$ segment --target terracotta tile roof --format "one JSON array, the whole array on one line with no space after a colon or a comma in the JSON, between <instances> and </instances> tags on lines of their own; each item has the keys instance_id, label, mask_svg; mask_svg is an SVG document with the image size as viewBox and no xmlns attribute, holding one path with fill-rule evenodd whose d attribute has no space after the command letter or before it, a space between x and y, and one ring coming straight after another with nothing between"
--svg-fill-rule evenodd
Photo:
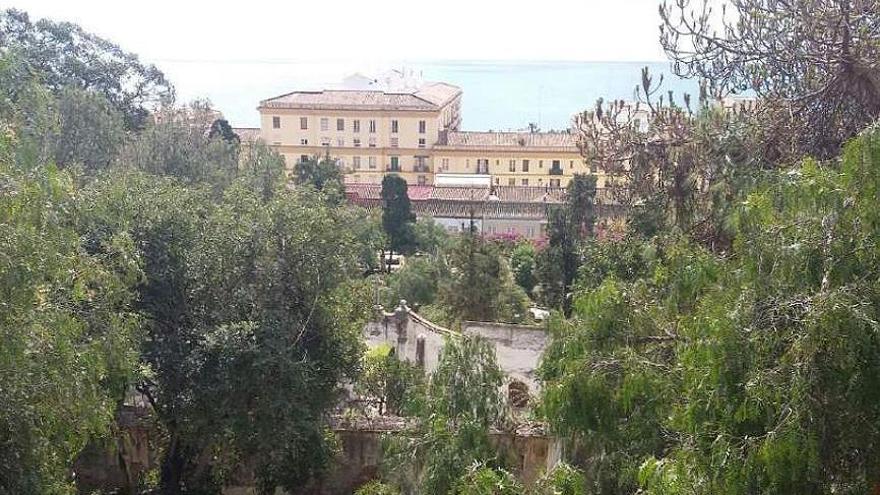
<instances>
[{"instance_id":1,"label":"terracotta tile roof","mask_svg":"<svg viewBox=\"0 0 880 495\"><path fill-rule=\"evenodd\" d=\"M317 91L296 91L261 101L260 108L333 109L368 110L393 110L436 111L461 93L460 88L446 83L427 83L412 91L397 91L338 89L329 89Z\"/></svg>"},{"instance_id":2,"label":"terracotta tile roof","mask_svg":"<svg viewBox=\"0 0 880 495\"><path fill-rule=\"evenodd\" d=\"M488 199L490 191L489 187L452 186L434 186L431 195L431 199L446 200L469 201L483 201Z\"/></svg>"},{"instance_id":3,"label":"terracotta tile roof","mask_svg":"<svg viewBox=\"0 0 880 495\"><path fill-rule=\"evenodd\" d=\"M381 192L382 188L381 184L353 183L345 183L346 196L350 199L357 200L381 200ZM420 201L425 200L431 197L432 190L432 186L409 185L407 189L407 194L411 201Z\"/></svg>"},{"instance_id":4,"label":"terracotta tile roof","mask_svg":"<svg viewBox=\"0 0 880 495\"><path fill-rule=\"evenodd\" d=\"M242 142L254 142L261 138L260 128L233 128L233 132L237 134Z\"/></svg>"},{"instance_id":5,"label":"terracotta tile roof","mask_svg":"<svg viewBox=\"0 0 880 495\"><path fill-rule=\"evenodd\" d=\"M566 189L564 188L535 186L493 186L493 195L501 202L540 203L560 203L564 201Z\"/></svg>"},{"instance_id":6,"label":"terracotta tile roof","mask_svg":"<svg viewBox=\"0 0 880 495\"><path fill-rule=\"evenodd\" d=\"M443 106L462 93L461 89L456 86L440 82L426 83L414 93L414 95L431 103L439 107Z\"/></svg>"},{"instance_id":7,"label":"terracotta tile roof","mask_svg":"<svg viewBox=\"0 0 880 495\"><path fill-rule=\"evenodd\" d=\"M378 91L338 90L325 90L323 91L298 91L261 101L260 107L271 108L343 109L366 110L398 110L431 111L438 108L435 104L411 94L397 94Z\"/></svg>"},{"instance_id":8,"label":"terracotta tile roof","mask_svg":"<svg viewBox=\"0 0 880 495\"><path fill-rule=\"evenodd\" d=\"M448 132L446 143L441 146L460 148L464 147L477 148L513 148L517 149L530 148L562 149L574 152L578 152L576 137L572 134L564 132L540 132L536 133L520 132L478 132L462 131L462 132Z\"/></svg>"}]
</instances>

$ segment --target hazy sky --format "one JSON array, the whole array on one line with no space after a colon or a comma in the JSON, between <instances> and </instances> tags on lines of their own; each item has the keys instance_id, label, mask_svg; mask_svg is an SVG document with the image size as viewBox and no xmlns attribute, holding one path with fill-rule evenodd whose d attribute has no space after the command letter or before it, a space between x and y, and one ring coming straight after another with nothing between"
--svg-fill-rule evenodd
<instances>
[{"instance_id":1,"label":"hazy sky","mask_svg":"<svg viewBox=\"0 0 880 495\"><path fill-rule=\"evenodd\" d=\"M154 62L193 60L329 60L474 59L643 61L664 59L658 44L658 0L352 0L239 0L235 2L187 0L113 1L83 0L12 0L5 3L30 12L33 16L73 21Z\"/></svg>"},{"instance_id":2,"label":"hazy sky","mask_svg":"<svg viewBox=\"0 0 880 495\"><path fill-rule=\"evenodd\" d=\"M432 60L591 61L665 61L658 39L658 0L286 0L239 0L235 2L191 0L9 0L1 5L25 10L35 19L45 17L58 21L72 21L140 56L143 61L156 64L174 84L181 101L207 97L235 125L258 126L257 104L259 100L296 89L319 88L355 71L374 73L393 67L424 68L424 62ZM426 75L462 85L465 92L465 125L469 128L514 128L533 120L564 127L571 114L591 105L597 97L625 98L639 79L638 67L626 68L624 77L601 73L579 83L568 80L581 74L542 69L514 75L496 71L494 79L472 74L469 68ZM550 108L554 97L559 100L555 119ZM507 111L516 100L516 110L528 117ZM505 92L500 99L492 91ZM483 80L492 87L481 87Z\"/></svg>"}]
</instances>

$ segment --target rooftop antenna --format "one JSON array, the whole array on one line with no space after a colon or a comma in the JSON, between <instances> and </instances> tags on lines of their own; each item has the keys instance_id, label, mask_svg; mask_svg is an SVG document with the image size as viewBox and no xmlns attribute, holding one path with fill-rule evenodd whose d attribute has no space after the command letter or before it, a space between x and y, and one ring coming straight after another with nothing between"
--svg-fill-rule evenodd
<instances>
[{"instance_id":1,"label":"rooftop antenna","mask_svg":"<svg viewBox=\"0 0 880 495\"><path fill-rule=\"evenodd\" d=\"M542 126L542 103L543 85L539 85L538 104L538 127L541 128Z\"/></svg>"}]
</instances>

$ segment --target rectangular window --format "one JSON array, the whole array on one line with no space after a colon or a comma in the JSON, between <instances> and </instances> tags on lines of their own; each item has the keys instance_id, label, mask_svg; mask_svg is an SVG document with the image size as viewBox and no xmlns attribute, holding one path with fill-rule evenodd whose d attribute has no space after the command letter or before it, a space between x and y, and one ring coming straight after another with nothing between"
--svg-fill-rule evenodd
<instances>
[{"instance_id":1,"label":"rectangular window","mask_svg":"<svg viewBox=\"0 0 880 495\"><path fill-rule=\"evenodd\" d=\"M281 118L278 116L273 116L272 119L273 128L277 129L282 127L281 126Z\"/></svg>"},{"instance_id":2,"label":"rectangular window","mask_svg":"<svg viewBox=\"0 0 880 495\"><path fill-rule=\"evenodd\" d=\"M300 158L300 162L306 162L309 160L309 156L307 155L301 155Z\"/></svg>"},{"instance_id":3,"label":"rectangular window","mask_svg":"<svg viewBox=\"0 0 880 495\"><path fill-rule=\"evenodd\" d=\"M426 121L422 120L420 120L418 125L419 133L421 134L425 134L426 132Z\"/></svg>"},{"instance_id":4,"label":"rectangular window","mask_svg":"<svg viewBox=\"0 0 880 495\"><path fill-rule=\"evenodd\" d=\"M344 119L340 118L339 117L336 121L336 125L337 131L344 131L345 129L345 123Z\"/></svg>"},{"instance_id":5,"label":"rectangular window","mask_svg":"<svg viewBox=\"0 0 880 495\"><path fill-rule=\"evenodd\" d=\"M573 160L570 160L569 163L569 168L572 169L573 169L573 164L574 164Z\"/></svg>"},{"instance_id":6,"label":"rectangular window","mask_svg":"<svg viewBox=\"0 0 880 495\"><path fill-rule=\"evenodd\" d=\"M376 127L377 129L376 120L370 120L369 123L369 132L372 133L376 133Z\"/></svg>"},{"instance_id":7,"label":"rectangular window","mask_svg":"<svg viewBox=\"0 0 880 495\"><path fill-rule=\"evenodd\" d=\"M375 156L372 156L368 157L368 167L371 169L375 169L376 167L376 158Z\"/></svg>"},{"instance_id":8,"label":"rectangular window","mask_svg":"<svg viewBox=\"0 0 880 495\"><path fill-rule=\"evenodd\" d=\"M337 147L343 147L345 146L343 138L337 138Z\"/></svg>"},{"instance_id":9,"label":"rectangular window","mask_svg":"<svg viewBox=\"0 0 880 495\"><path fill-rule=\"evenodd\" d=\"M390 146L394 148L398 147L399 145L399 141L397 137L392 137L390 140Z\"/></svg>"},{"instance_id":10,"label":"rectangular window","mask_svg":"<svg viewBox=\"0 0 880 495\"><path fill-rule=\"evenodd\" d=\"M398 133L399 129L398 120L392 120L391 123L391 133Z\"/></svg>"},{"instance_id":11,"label":"rectangular window","mask_svg":"<svg viewBox=\"0 0 880 495\"><path fill-rule=\"evenodd\" d=\"M443 158L441 161L443 171L448 170L449 166L449 159L447 158Z\"/></svg>"},{"instance_id":12,"label":"rectangular window","mask_svg":"<svg viewBox=\"0 0 880 495\"><path fill-rule=\"evenodd\" d=\"M523 178L525 179L522 179L521 184L523 186L528 186L529 184L529 180L527 178Z\"/></svg>"},{"instance_id":13,"label":"rectangular window","mask_svg":"<svg viewBox=\"0 0 880 495\"><path fill-rule=\"evenodd\" d=\"M329 137L322 137L321 140L321 146L330 146L330 141L331 141Z\"/></svg>"},{"instance_id":14,"label":"rectangular window","mask_svg":"<svg viewBox=\"0 0 880 495\"><path fill-rule=\"evenodd\" d=\"M360 138L353 138L353 146L356 147L361 147L361 142Z\"/></svg>"},{"instance_id":15,"label":"rectangular window","mask_svg":"<svg viewBox=\"0 0 880 495\"><path fill-rule=\"evenodd\" d=\"M329 129L329 119L327 118L321 118L320 121L320 130L323 131L328 131Z\"/></svg>"},{"instance_id":16,"label":"rectangular window","mask_svg":"<svg viewBox=\"0 0 880 495\"><path fill-rule=\"evenodd\" d=\"M420 175L420 176L417 177L417 184L421 186L422 186L426 185L427 181L425 176Z\"/></svg>"},{"instance_id":17,"label":"rectangular window","mask_svg":"<svg viewBox=\"0 0 880 495\"><path fill-rule=\"evenodd\" d=\"M399 157L395 156L391 156L393 157L390 157L390 171L395 172L400 171L399 161Z\"/></svg>"},{"instance_id":18,"label":"rectangular window","mask_svg":"<svg viewBox=\"0 0 880 495\"><path fill-rule=\"evenodd\" d=\"M307 130L308 128L308 118L306 117L300 117L300 129L303 130Z\"/></svg>"},{"instance_id":19,"label":"rectangular window","mask_svg":"<svg viewBox=\"0 0 880 495\"><path fill-rule=\"evenodd\" d=\"M523 160L522 165L522 171L525 172L529 172L529 160Z\"/></svg>"},{"instance_id":20,"label":"rectangular window","mask_svg":"<svg viewBox=\"0 0 880 495\"><path fill-rule=\"evenodd\" d=\"M477 159L477 168L476 173L479 174L487 174L489 173L488 168L489 164L489 160L487 159Z\"/></svg>"},{"instance_id":21,"label":"rectangular window","mask_svg":"<svg viewBox=\"0 0 880 495\"><path fill-rule=\"evenodd\" d=\"M508 185L511 186L515 186L515 178L509 178L508 181Z\"/></svg>"},{"instance_id":22,"label":"rectangular window","mask_svg":"<svg viewBox=\"0 0 880 495\"><path fill-rule=\"evenodd\" d=\"M425 148L426 146L426 142L425 138L419 138L418 141L418 147L421 148Z\"/></svg>"},{"instance_id":23,"label":"rectangular window","mask_svg":"<svg viewBox=\"0 0 880 495\"><path fill-rule=\"evenodd\" d=\"M415 156L414 159L415 163L414 167L414 171L428 173L428 165L427 161L428 157L424 156Z\"/></svg>"},{"instance_id":24,"label":"rectangular window","mask_svg":"<svg viewBox=\"0 0 880 495\"><path fill-rule=\"evenodd\" d=\"M300 140L300 144L303 145L308 145L308 139L303 138L303 139Z\"/></svg>"},{"instance_id":25,"label":"rectangular window","mask_svg":"<svg viewBox=\"0 0 880 495\"><path fill-rule=\"evenodd\" d=\"M354 169L360 169L361 165L361 157L359 156L354 156L352 159L352 164Z\"/></svg>"},{"instance_id":26,"label":"rectangular window","mask_svg":"<svg viewBox=\"0 0 880 495\"><path fill-rule=\"evenodd\" d=\"M374 148L376 147L376 138L374 137L370 137L369 140L369 147Z\"/></svg>"},{"instance_id":27,"label":"rectangular window","mask_svg":"<svg viewBox=\"0 0 880 495\"><path fill-rule=\"evenodd\" d=\"M550 179L550 186L558 188L561 187L560 183L560 179Z\"/></svg>"},{"instance_id":28,"label":"rectangular window","mask_svg":"<svg viewBox=\"0 0 880 495\"><path fill-rule=\"evenodd\" d=\"M352 129L354 133L359 133L360 131L360 120L353 120L352 123Z\"/></svg>"},{"instance_id":29,"label":"rectangular window","mask_svg":"<svg viewBox=\"0 0 880 495\"><path fill-rule=\"evenodd\" d=\"M511 172L515 172L516 170L516 160L509 160L509 171Z\"/></svg>"},{"instance_id":30,"label":"rectangular window","mask_svg":"<svg viewBox=\"0 0 880 495\"><path fill-rule=\"evenodd\" d=\"M543 168L543 160L539 160L539 168Z\"/></svg>"}]
</instances>

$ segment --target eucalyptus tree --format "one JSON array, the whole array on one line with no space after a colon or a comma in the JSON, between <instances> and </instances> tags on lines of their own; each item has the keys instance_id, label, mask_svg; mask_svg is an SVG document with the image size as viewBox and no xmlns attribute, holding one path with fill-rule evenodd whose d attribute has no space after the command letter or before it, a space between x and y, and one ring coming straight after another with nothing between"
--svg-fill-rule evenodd
<instances>
[{"instance_id":1,"label":"eucalyptus tree","mask_svg":"<svg viewBox=\"0 0 880 495\"><path fill-rule=\"evenodd\" d=\"M877 400L880 342L876 335L880 238L875 204L880 164L880 138L873 128L847 146L838 164L821 165L811 161L757 183L729 219L735 231L730 253L719 257L685 237L660 239L642 254L643 267L625 277L612 276L576 297L572 320L554 319L549 326L553 337L540 366L544 386L543 412L556 431L573 439L576 461L583 463L587 483L593 493L704 494L870 493L880 487L880 473L872 461L878 455L880 412Z\"/></svg>"}]
</instances>

